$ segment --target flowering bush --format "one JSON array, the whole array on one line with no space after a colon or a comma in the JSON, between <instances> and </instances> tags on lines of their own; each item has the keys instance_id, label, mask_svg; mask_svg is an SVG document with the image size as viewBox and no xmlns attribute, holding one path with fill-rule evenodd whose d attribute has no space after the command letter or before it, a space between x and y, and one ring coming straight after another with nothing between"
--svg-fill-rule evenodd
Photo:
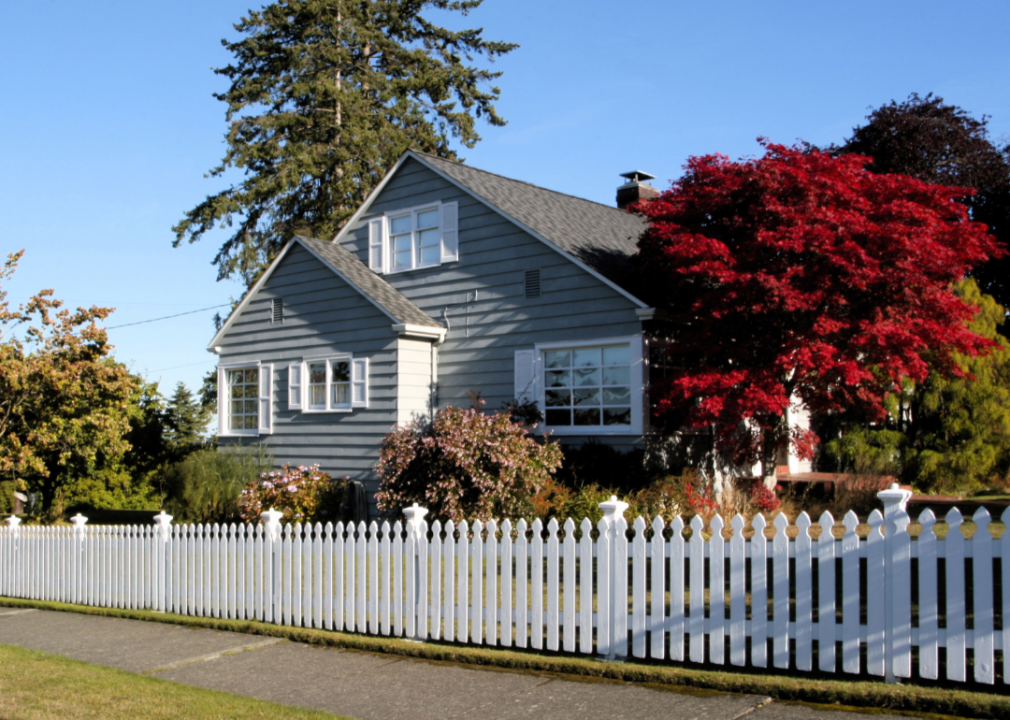
<instances>
[{"instance_id":1,"label":"flowering bush","mask_svg":"<svg viewBox=\"0 0 1010 720\"><path fill-rule=\"evenodd\" d=\"M463 520L520 517L528 514L531 500L561 464L561 451L556 443L539 443L507 415L496 413L485 415L479 409L483 402L478 399L472 409L446 407L439 411L429 425L419 421L394 429L384 438L376 470L382 480L376 498L380 510L389 511L404 508L415 502L428 508L432 519Z\"/></svg>"},{"instance_id":2,"label":"flowering bush","mask_svg":"<svg viewBox=\"0 0 1010 720\"><path fill-rule=\"evenodd\" d=\"M344 481L333 481L327 473L319 471L318 465L293 467L287 463L282 469L262 473L257 479L251 482L242 490L239 503L241 516L247 522L257 522L262 512L272 508L283 512L285 521L311 522L332 520L336 519L342 496Z\"/></svg>"},{"instance_id":3,"label":"flowering bush","mask_svg":"<svg viewBox=\"0 0 1010 720\"><path fill-rule=\"evenodd\" d=\"M760 512L769 513L774 513L778 511L782 504L775 492L782 489L780 485L775 485L774 489L770 489L764 485L763 481L759 480L753 484L750 495L750 501Z\"/></svg>"}]
</instances>

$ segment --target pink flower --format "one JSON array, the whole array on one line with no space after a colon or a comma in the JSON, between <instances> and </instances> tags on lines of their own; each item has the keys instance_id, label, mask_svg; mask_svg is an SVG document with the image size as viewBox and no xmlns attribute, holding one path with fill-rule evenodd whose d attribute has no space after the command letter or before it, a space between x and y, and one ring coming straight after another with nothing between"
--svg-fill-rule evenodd
<instances>
[{"instance_id":1,"label":"pink flower","mask_svg":"<svg viewBox=\"0 0 1010 720\"><path fill-rule=\"evenodd\" d=\"M298 489L296 485L292 484L287 487L287 491L291 493L295 493Z\"/></svg>"}]
</instances>

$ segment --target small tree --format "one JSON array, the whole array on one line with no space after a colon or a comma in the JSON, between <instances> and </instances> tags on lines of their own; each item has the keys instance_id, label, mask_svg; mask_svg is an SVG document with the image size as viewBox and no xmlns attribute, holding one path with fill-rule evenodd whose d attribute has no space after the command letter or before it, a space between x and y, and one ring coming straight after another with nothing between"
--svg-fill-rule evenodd
<instances>
[{"instance_id":1,"label":"small tree","mask_svg":"<svg viewBox=\"0 0 1010 720\"><path fill-rule=\"evenodd\" d=\"M126 437L130 427L128 409L136 383L125 367L112 361L105 331L96 324L112 312L106 308L61 310L62 302L52 299L53 290L43 290L15 310L9 306L1 283L13 273L23 252L11 254L0 272L0 476L19 480L31 490L41 491L44 511L58 505L62 487L75 478L86 477L100 467L114 465L130 447Z\"/></svg>"},{"instance_id":2,"label":"small tree","mask_svg":"<svg viewBox=\"0 0 1010 720\"><path fill-rule=\"evenodd\" d=\"M168 442L179 455L184 455L201 445L203 440L202 435L206 428L210 418L210 411L201 405L183 382L179 382L167 405L167 416L166 421Z\"/></svg>"},{"instance_id":3,"label":"small tree","mask_svg":"<svg viewBox=\"0 0 1010 720\"><path fill-rule=\"evenodd\" d=\"M764 142L765 156L735 163L718 154L689 159L684 176L658 198L637 208L651 223L639 242L639 259L653 276L652 291L669 313L665 326L675 369L657 389L657 412L693 426L716 425L718 445L741 461L761 460L765 477L773 475L777 451L792 440L808 456L812 438L788 426L784 413L793 401L818 414L859 407L871 420L884 419L883 398L900 392L904 378L923 381L931 370L944 375L963 375L957 356L972 357L995 345L965 326L976 310L953 293L950 285L987 257L1003 254L982 224L970 221L957 199L970 191L933 185L901 175L876 175L862 168L869 159L855 155L832 156Z\"/></svg>"},{"instance_id":4,"label":"small tree","mask_svg":"<svg viewBox=\"0 0 1010 720\"><path fill-rule=\"evenodd\" d=\"M389 511L404 508L415 502L428 508L434 518L453 521L519 517L529 514L531 500L561 464L561 450L556 443L538 443L523 427L504 414L484 414L479 411L479 406L468 409L449 407L441 409L429 425L419 419L410 425L396 428L385 437L376 469L382 482L376 497L380 510Z\"/></svg>"}]
</instances>

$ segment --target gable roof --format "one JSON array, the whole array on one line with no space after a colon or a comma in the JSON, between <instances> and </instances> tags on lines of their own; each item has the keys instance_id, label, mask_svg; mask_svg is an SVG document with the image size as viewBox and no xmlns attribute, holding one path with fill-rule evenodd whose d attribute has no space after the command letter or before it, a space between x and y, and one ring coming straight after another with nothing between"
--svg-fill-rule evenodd
<instances>
[{"instance_id":1,"label":"gable roof","mask_svg":"<svg viewBox=\"0 0 1010 720\"><path fill-rule=\"evenodd\" d=\"M341 245L303 236L297 236L286 245L229 316L227 320L211 341L208 347L212 350L269 278L290 249L297 243L303 247L392 320L394 324L394 329L399 331L405 328L431 328L433 336L441 335L446 330L399 291L369 269L354 255Z\"/></svg>"},{"instance_id":2,"label":"gable roof","mask_svg":"<svg viewBox=\"0 0 1010 720\"><path fill-rule=\"evenodd\" d=\"M642 289L647 286L640 281L640 270L630 261L637 248L637 240L647 225L643 219L624 210L553 191L414 150L408 150L387 173L354 214L347 220L334 239L334 244L340 244L364 215L405 161L414 159L514 223L629 299L641 308L650 308L650 303L642 299Z\"/></svg>"},{"instance_id":3,"label":"gable roof","mask_svg":"<svg viewBox=\"0 0 1010 720\"><path fill-rule=\"evenodd\" d=\"M352 253L341 244L296 235L296 239L318 258L370 300L381 310L398 323L437 328L443 327L380 276L373 272Z\"/></svg>"},{"instance_id":4,"label":"gable roof","mask_svg":"<svg viewBox=\"0 0 1010 720\"><path fill-rule=\"evenodd\" d=\"M551 190L414 150L406 153L460 187L469 191L481 200L537 237L565 253L590 270L608 280L644 307L640 294L642 285L638 280L639 274L629 259L637 252L637 241L647 225L644 219L627 211Z\"/></svg>"}]
</instances>

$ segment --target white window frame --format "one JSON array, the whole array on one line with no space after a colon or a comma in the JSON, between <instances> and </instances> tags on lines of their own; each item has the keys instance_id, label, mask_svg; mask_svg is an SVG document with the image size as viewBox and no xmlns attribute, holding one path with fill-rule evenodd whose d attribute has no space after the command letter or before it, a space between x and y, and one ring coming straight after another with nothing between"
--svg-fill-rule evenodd
<instances>
[{"instance_id":1,"label":"white window frame","mask_svg":"<svg viewBox=\"0 0 1010 720\"><path fill-rule=\"evenodd\" d=\"M647 373L647 347L642 334L629 337L605 338L588 340L539 343L535 345L535 365L537 400L538 406L545 418L545 429L558 436L607 435L642 435L646 424L645 392ZM599 347L616 345L628 345L630 352L631 421L629 426L602 425L596 426L553 426L546 423L546 369L543 360L544 352L548 350L573 349L584 347Z\"/></svg>"},{"instance_id":2,"label":"white window frame","mask_svg":"<svg viewBox=\"0 0 1010 720\"><path fill-rule=\"evenodd\" d=\"M368 408L368 358L356 358L349 352L304 358L289 365L289 410L308 414L331 413L350 413L357 409ZM348 402L338 404L333 402L335 383L333 379L333 365L341 362L347 362L349 375L348 386ZM317 364L325 364L325 404L313 406L310 401L311 396L310 367ZM297 380L292 376L291 368L297 368Z\"/></svg>"},{"instance_id":3,"label":"white window frame","mask_svg":"<svg viewBox=\"0 0 1010 720\"><path fill-rule=\"evenodd\" d=\"M394 274L432 268L458 260L458 202L444 203L439 201L411 207L388 211L378 221L372 220L369 226L369 265L371 269L388 274ZM409 216L411 219L411 266L399 268L394 267L395 256L392 231L392 220ZM422 212L433 211L437 214L437 224L423 229L435 229L438 235L437 260L422 264L420 257L420 238L417 218ZM375 237L378 232L382 239Z\"/></svg>"},{"instance_id":4,"label":"white window frame","mask_svg":"<svg viewBox=\"0 0 1010 720\"><path fill-rule=\"evenodd\" d=\"M245 437L271 434L273 427L273 364L256 361L223 363L218 365L218 435L222 437ZM257 428L232 429L230 425L231 409L230 383L228 381L228 373L236 370L257 368L258 385L257 404Z\"/></svg>"}]
</instances>

